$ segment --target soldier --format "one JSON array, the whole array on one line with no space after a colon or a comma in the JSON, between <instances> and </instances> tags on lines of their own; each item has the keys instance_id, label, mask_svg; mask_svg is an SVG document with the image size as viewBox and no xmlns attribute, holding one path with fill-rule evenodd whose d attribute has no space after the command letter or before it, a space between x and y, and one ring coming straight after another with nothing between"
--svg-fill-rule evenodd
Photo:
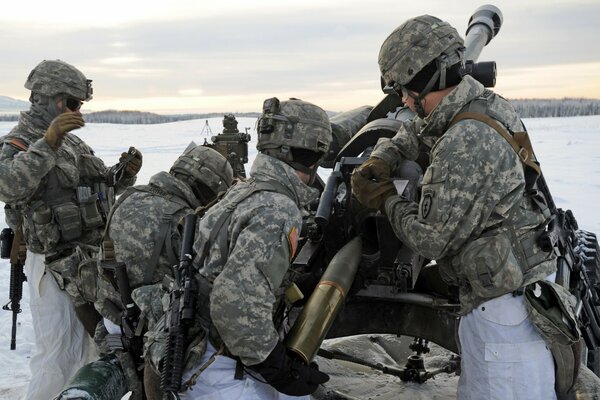
<instances>
[{"instance_id":1,"label":"soldier","mask_svg":"<svg viewBox=\"0 0 600 400\"><path fill-rule=\"evenodd\" d=\"M217 205L210 209L200 223L194 247L195 252L194 265L198 270L199 291L197 320L201 321L209 337L186 352L189 358L183 378L185 387L192 389L180 395L182 399L219 398L254 399L281 399L290 396L305 396L315 391L318 385L327 381L328 376L320 372L316 364L306 365L297 357L287 351L278 332L282 327L282 316L276 312L284 302L283 292L290 283L286 273L297 248L302 219L300 209L316 198L319 192L309 186L331 142L331 127L326 113L315 105L296 99L280 102L276 97L265 101L263 112L258 124L258 153L251 170L251 179L236 184Z\"/></svg>"},{"instance_id":2,"label":"soldier","mask_svg":"<svg viewBox=\"0 0 600 400\"><path fill-rule=\"evenodd\" d=\"M133 183L142 163L140 151L130 157L123 153L120 164L109 170L84 141L69 132L85 125L79 110L82 102L92 99L91 82L74 66L59 60L42 61L31 72L24 86L31 91L29 111L21 113L18 124L2 141L0 157L0 200L6 203L6 217L8 225L14 229L22 226L27 247L25 269L29 284L32 319L36 339L36 351L30 362L32 376L26 399L48 399L57 393L67 381L94 353L85 328L91 333L97 321L86 288L82 284L82 274L87 274L83 281L95 283L95 268L79 268L79 264L86 259L92 259L92 253L100 243L106 215L115 191Z\"/></svg>"},{"instance_id":3,"label":"soldier","mask_svg":"<svg viewBox=\"0 0 600 400\"><path fill-rule=\"evenodd\" d=\"M105 339L105 350L122 350L123 342L128 344L128 352L133 355L133 359L125 359L126 355L117 351L123 370L133 362L139 362L138 357L141 353L141 336L147 329L151 329L163 311L161 301L165 279L173 276L172 266L177 264L181 247L178 226L183 217L201 207L208 207L214 203L219 193L224 192L232 185L234 171L226 159L215 150L204 146L197 146L185 151L175 162L169 172L160 172L151 177L148 185L130 187L120 197L111 211L104 240L105 253L108 240L114 249L113 258L126 266L126 277L131 293L120 293L116 289L118 278L114 276L114 270L105 269L98 280L98 298L95 305L102 316L109 335ZM143 320L123 318L125 307L122 300L123 295L132 297L144 316ZM141 392L141 388L136 386L135 372L127 371L129 388L134 391L136 396ZM140 332L132 334L141 325ZM108 256L104 254L105 261Z\"/></svg>"},{"instance_id":4,"label":"soldier","mask_svg":"<svg viewBox=\"0 0 600 400\"><path fill-rule=\"evenodd\" d=\"M528 316L528 305L521 289L556 272L556 260L552 253L543 250L536 239L547 223L543 204L536 204L534 196L524 196L529 167L499 131L522 132L524 128L513 108L506 100L490 91L468 75L461 77L460 70L463 60L463 41L453 27L437 18L426 15L409 20L394 30L384 42L379 53L379 64L383 80L418 117L403 124L394 138L380 140L369 158L352 176L352 189L359 201L369 208L379 209L388 216L396 234L403 242L428 259L437 260L442 277L460 289L461 318L459 327L462 367L458 390L458 399L504 398L535 399L556 399L554 387L555 375L553 359L548 346ZM412 203L396 192L390 177L402 160L416 160L420 142L430 147L430 164L424 175L420 203ZM467 111L472 115L460 120L454 117Z\"/></svg>"}]
</instances>

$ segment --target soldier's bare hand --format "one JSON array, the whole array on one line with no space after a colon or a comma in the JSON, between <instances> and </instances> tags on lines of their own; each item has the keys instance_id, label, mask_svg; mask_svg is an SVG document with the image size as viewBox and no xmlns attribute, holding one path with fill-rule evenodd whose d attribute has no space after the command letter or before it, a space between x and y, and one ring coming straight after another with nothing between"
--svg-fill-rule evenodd
<instances>
[{"instance_id":1,"label":"soldier's bare hand","mask_svg":"<svg viewBox=\"0 0 600 400\"><path fill-rule=\"evenodd\" d=\"M66 133L79 128L83 127L85 123L80 112L67 112L59 115L52 121L45 134L44 137L47 143L55 150L59 148Z\"/></svg>"}]
</instances>

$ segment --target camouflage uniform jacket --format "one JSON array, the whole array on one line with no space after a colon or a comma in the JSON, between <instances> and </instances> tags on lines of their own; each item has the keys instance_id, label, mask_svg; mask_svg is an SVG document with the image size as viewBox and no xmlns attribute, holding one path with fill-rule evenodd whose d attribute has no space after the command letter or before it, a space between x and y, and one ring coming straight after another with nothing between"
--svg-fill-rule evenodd
<instances>
[{"instance_id":1,"label":"camouflage uniform jacket","mask_svg":"<svg viewBox=\"0 0 600 400\"><path fill-rule=\"evenodd\" d=\"M81 209L86 205L77 203L77 187L82 185L90 187L95 183L106 181L109 170L86 143L74 134L67 134L58 150L54 151L43 138L45 131L27 112L22 112L18 124L8 135L2 138L2 146L0 154L0 199L12 207L7 212L7 222L12 228L23 222L24 234L28 249L34 252L46 254L72 248L78 243L99 245L104 223L99 217L94 219L88 214L88 220L81 217ZM33 220L34 212L46 207L48 220L43 224L35 224ZM117 183L116 189L124 188L134 182L136 178L126 178Z\"/></svg>"},{"instance_id":2,"label":"camouflage uniform jacket","mask_svg":"<svg viewBox=\"0 0 600 400\"><path fill-rule=\"evenodd\" d=\"M516 154L503 137L485 123L470 119L464 120L447 129L450 122L468 104L478 98L485 97L487 101L487 114L514 132L523 131L523 126L513 108L506 100L490 91L467 75L458 86L423 120L419 119L405 123L393 139L379 143L372 155L392 162L392 167L402 157L413 159L417 157L419 140L435 140L430 156L430 164L424 175L420 203L410 202L397 195L386 200L385 209L397 236L407 245L428 259L437 260L442 276L450 283L460 286L461 313L465 314L486 300L475 293L465 278L460 256L466 245L496 229L512 229L516 236L511 245L524 251L526 256L538 261L527 267L524 273L523 285L542 279L556 270L556 262L552 255L543 252L532 238L537 227L544 224L544 217L529 198L524 196L524 170Z\"/></svg>"},{"instance_id":3,"label":"camouflage uniform jacket","mask_svg":"<svg viewBox=\"0 0 600 400\"><path fill-rule=\"evenodd\" d=\"M227 260L221 260L221 244L218 239L208 245L209 252L202 266L198 264L203 238L209 237L220 214L238 198L251 189L251 183L241 182L231 188L220 202L208 211L200 223L194 249L197 254L194 263L203 279L210 283L210 317L219 337L233 356L238 356L245 365L254 365L263 361L273 349L280 338L273 320L274 309L283 296L283 282L296 248L302 220L300 209L318 196L318 192L304 184L290 166L270 156L259 154L253 164L251 174L254 180L275 184L276 191L259 191L241 201L233 211L227 230ZM207 293L200 293L200 301L206 301Z\"/></svg>"},{"instance_id":4,"label":"camouflage uniform jacket","mask_svg":"<svg viewBox=\"0 0 600 400\"><path fill-rule=\"evenodd\" d=\"M124 200L116 204L108 227L108 234L113 243L116 261L125 263L130 286L132 291L142 286L162 283L164 277L173 275L172 266L177 263L181 244L178 224L181 218L201 205L188 185L166 172L160 172L150 177L149 186L137 186L127 189ZM120 325L119 315L114 315L114 309L104 303L109 301L122 308L119 294L111 283L105 279L98 279L98 300L95 305L101 315ZM160 302L160 285L152 291L154 301ZM161 246L157 260L150 260L157 246ZM147 312L152 312L151 306L144 304L137 304ZM138 302L144 299L135 297Z\"/></svg>"}]
</instances>

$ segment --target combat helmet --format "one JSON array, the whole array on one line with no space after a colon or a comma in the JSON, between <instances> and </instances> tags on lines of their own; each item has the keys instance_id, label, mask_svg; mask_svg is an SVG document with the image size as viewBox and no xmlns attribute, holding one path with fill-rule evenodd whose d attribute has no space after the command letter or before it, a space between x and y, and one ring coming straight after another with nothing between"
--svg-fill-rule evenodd
<instances>
[{"instance_id":1,"label":"combat helmet","mask_svg":"<svg viewBox=\"0 0 600 400\"><path fill-rule=\"evenodd\" d=\"M225 157L215 150L205 146L199 145L185 151L175 162L170 169L169 173L190 186L193 191L195 196L199 200L205 205L214 199L218 193L226 191L231 186L233 179L233 171L231 166Z\"/></svg>"},{"instance_id":2,"label":"combat helmet","mask_svg":"<svg viewBox=\"0 0 600 400\"><path fill-rule=\"evenodd\" d=\"M285 162L295 169L314 176L316 168L309 168L314 164L318 165L327 154L332 140L332 129L326 112L316 105L294 98L281 102L274 96L264 101L262 114L258 122L258 134L257 149L261 152Z\"/></svg>"},{"instance_id":3,"label":"combat helmet","mask_svg":"<svg viewBox=\"0 0 600 400\"><path fill-rule=\"evenodd\" d=\"M46 96L51 97L62 94L72 97L81 101L87 101L92 99L92 89L91 80L87 79L83 73L73 66L61 60L44 60L35 67L30 73L24 86L28 89L35 93L39 93Z\"/></svg>"},{"instance_id":4,"label":"combat helmet","mask_svg":"<svg viewBox=\"0 0 600 400\"><path fill-rule=\"evenodd\" d=\"M432 90L441 90L460 82L459 69L463 62L464 42L454 27L448 23L430 15L424 15L406 21L392 32L385 40L380 49L378 61L380 67L382 82L385 86L384 91L391 90L400 93L402 87L419 92L419 96L415 97L417 110L421 114L419 110L422 98Z\"/></svg>"}]
</instances>

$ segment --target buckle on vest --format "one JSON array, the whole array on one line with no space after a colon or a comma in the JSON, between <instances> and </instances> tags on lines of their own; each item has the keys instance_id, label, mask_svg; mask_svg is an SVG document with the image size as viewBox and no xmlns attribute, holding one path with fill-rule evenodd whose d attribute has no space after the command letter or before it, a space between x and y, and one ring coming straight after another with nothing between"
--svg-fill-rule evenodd
<instances>
[{"instance_id":1,"label":"buckle on vest","mask_svg":"<svg viewBox=\"0 0 600 400\"><path fill-rule=\"evenodd\" d=\"M527 150L523 147L521 147L517 153L520 159L524 162L526 162L529 158L529 154Z\"/></svg>"}]
</instances>

